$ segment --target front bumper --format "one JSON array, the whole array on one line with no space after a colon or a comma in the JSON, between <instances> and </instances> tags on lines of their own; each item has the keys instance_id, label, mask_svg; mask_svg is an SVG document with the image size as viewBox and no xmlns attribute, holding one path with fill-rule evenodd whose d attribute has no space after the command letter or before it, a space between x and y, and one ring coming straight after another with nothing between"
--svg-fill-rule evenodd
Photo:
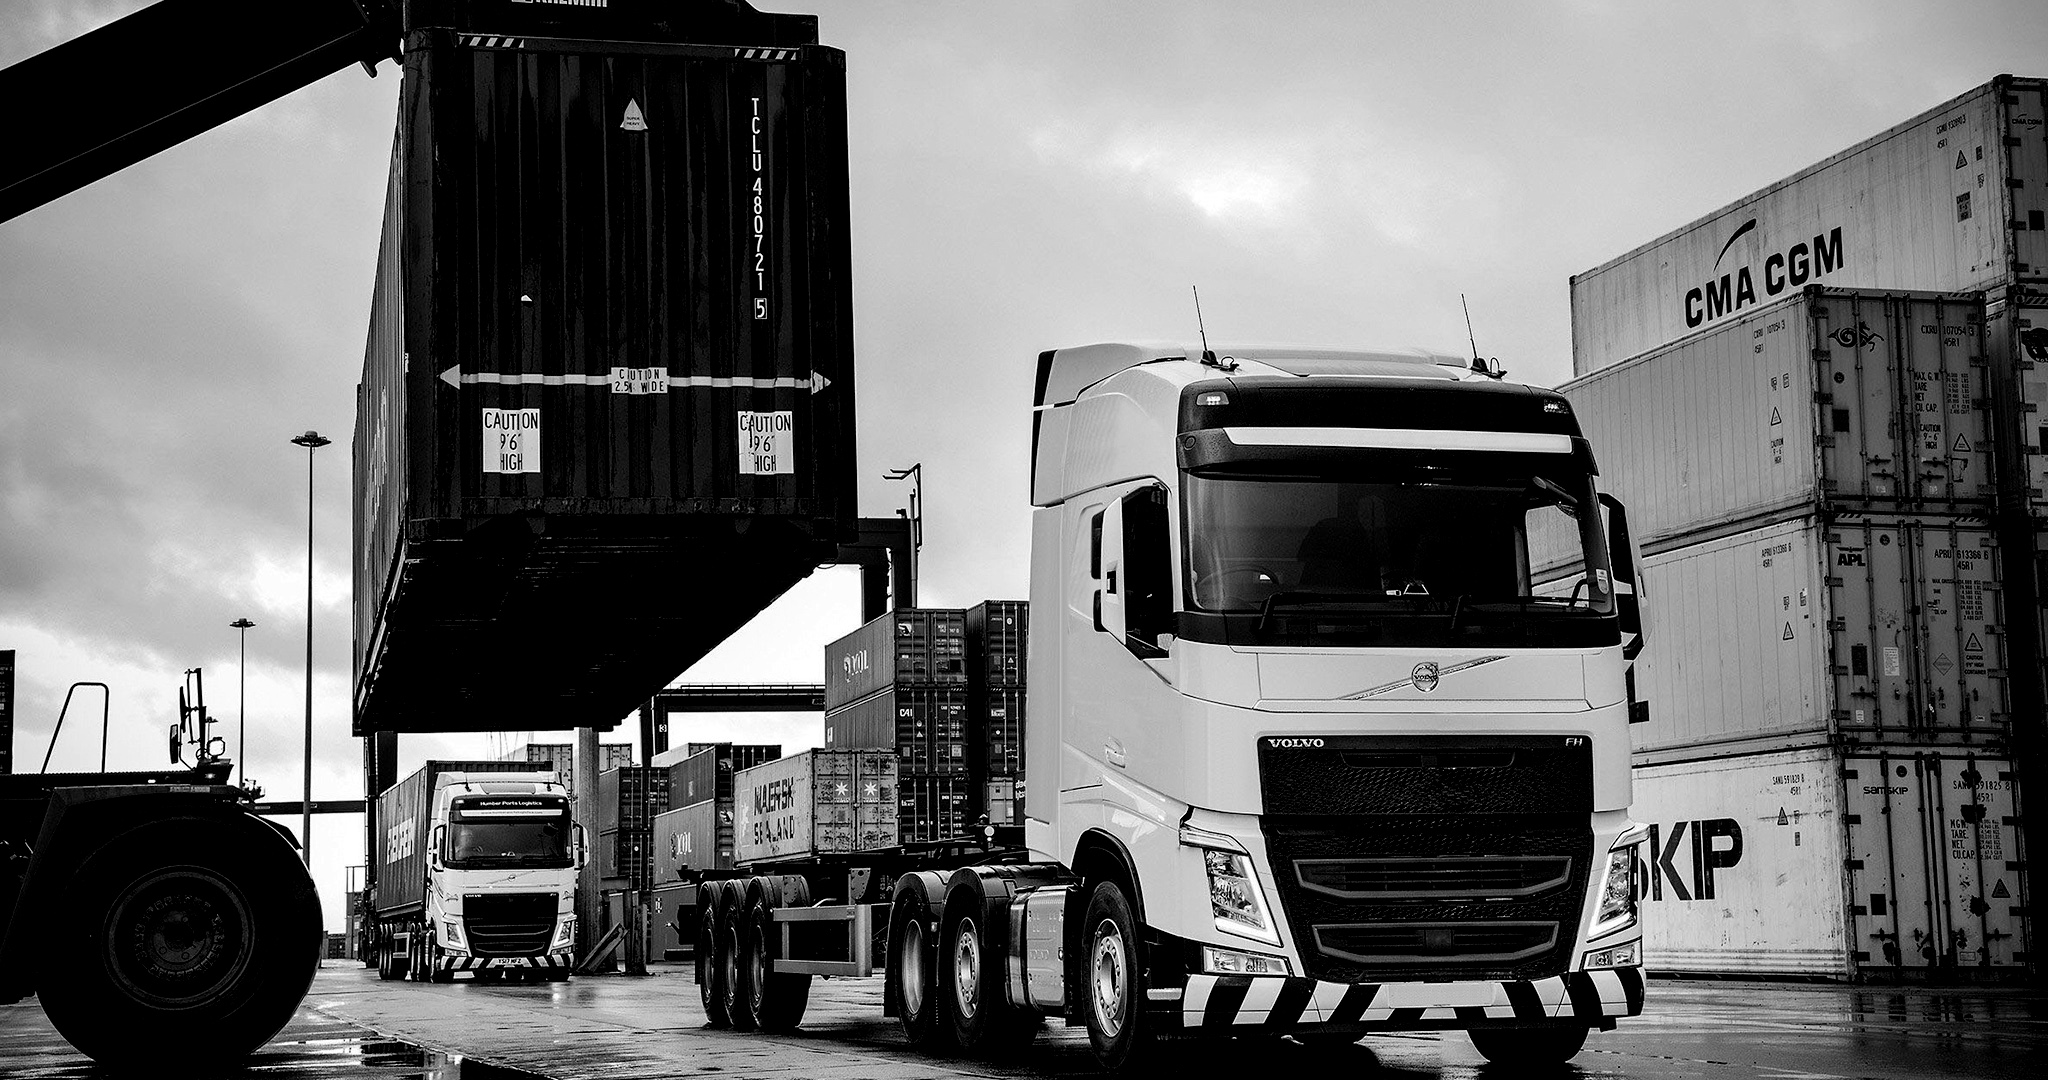
<instances>
[{"instance_id":1,"label":"front bumper","mask_svg":"<svg viewBox=\"0 0 2048 1080\"><path fill-rule=\"evenodd\" d=\"M444 952L438 957L436 968L441 971L474 971L486 969L508 969L521 970L544 969L569 969L574 963L573 950L558 950L535 956L519 957L479 957L467 955L449 955Z\"/></svg>"},{"instance_id":2,"label":"front bumper","mask_svg":"<svg viewBox=\"0 0 2048 1080\"><path fill-rule=\"evenodd\" d=\"M1178 1002L1157 1000L1169 992L1155 991L1154 1007L1178 1005L1164 1021L1185 1031L1283 1031L1313 1028L1328 1030L1431 1030L1513 1025L1532 1021L1575 1020L1596 1028L1609 1026L1615 1018L1640 1015L1644 1002L1644 976L1641 967L1570 972L1561 977L1507 981L1340 983L1307 978L1216 975L1190 975Z\"/></svg>"}]
</instances>

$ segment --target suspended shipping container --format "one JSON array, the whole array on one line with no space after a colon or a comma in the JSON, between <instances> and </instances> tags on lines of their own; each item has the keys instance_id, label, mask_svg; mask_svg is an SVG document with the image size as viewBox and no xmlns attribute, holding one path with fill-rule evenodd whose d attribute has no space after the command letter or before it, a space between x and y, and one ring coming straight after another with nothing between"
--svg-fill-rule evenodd
<instances>
[{"instance_id":1,"label":"suspended shipping container","mask_svg":"<svg viewBox=\"0 0 2048 1080\"><path fill-rule=\"evenodd\" d=\"M1729 753L1756 748L1757 741L1843 733L1871 739L1985 739L2003 736L2010 725L2000 551L1991 528L1954 519L1847 518L1829 521L1808 517L1646 556L1645 579L1651 600L1648 636L1653 643L1638 661L1636 683L1650 717L1630 730L1637 752L1727 743Z\"/></svg>"},{"instance_id":2,"label":"suspended shipping container","mask_svg":"<svg viewBox=\"0 0 2048 1080\"><path fill-rule=\"evenodd\" d=\"M446 6L451 27L475 19L489 35L430 28L410 32L354 442L355 732L609 727L835 552L855 513L844 54L815 44L815 18L757 14L744 5L510 5L479 2Z\"/></svg>"},{"instance_id":3,"label":"suspended shipping container","mask_svg":"<svg viewBox=\"0 0 2048 1080\"><path fill-rule=\"evenodd\" d=\"M2016 776L2008 759L1955 749L1905 748L1867 752L1818 749L1636 767L1631 815L1653 828L1637 876L1644 901L1645 960L1655 971L1928 980L2017 977L2028 963L2030 927L2020 892L2022 855L2015 813Z\"/></svg>"},{"instance_id":4,"label":"suspended shipping container","mask_svg":"<svg viewBox=\"0 0 2048 1080\"><path fill-rule=\"evenodd\" d=\"M1990 380L1985 351L1982 296L1809 289L1673 345L1561 385L1599 459L1602 487L1626 503L1632 532L1646 545L1771 516L1835 505L1889 512L1991 512L1997 497Z\"/></svg>"},{"instance_id":5,"label":"suspended shipping container","mask_svg":"<svg viewBox=\"0 0 2048 1080\"><path fill-rule=\"evenodd\" d=\"M967 683L965 612L958 609L900 609L876 618L852 633L825 647L825 706L829 712L892 685L963 686Z\"/></svg>"},{"instance_id":6,"label":"suspended shipping container","mask_svg":"<svg viewBox=\"0 0 2048 1080\"><path fill-rule=\"evenodd\" d=\"M897 773L895 753L877 750L855 751L815 749L736 772L734 796L735 860L742 865L818 854L882 849L897 844Z\"/></svg>"},{"instance_id":7,"label":"suspended shipping container","mask_svg":"<svg viewBox=\"0 0 2048 1080\"><path fill-rule=\"evenodd\" d=\"M1850 288L1893 288L1950 291L1984 290L2015 281L2048 281L2048 85L2042 79L2002 77L1570 280L1574 372L1583 376L1720 324L1812 284Z\"/></svg>"}]
</instances>

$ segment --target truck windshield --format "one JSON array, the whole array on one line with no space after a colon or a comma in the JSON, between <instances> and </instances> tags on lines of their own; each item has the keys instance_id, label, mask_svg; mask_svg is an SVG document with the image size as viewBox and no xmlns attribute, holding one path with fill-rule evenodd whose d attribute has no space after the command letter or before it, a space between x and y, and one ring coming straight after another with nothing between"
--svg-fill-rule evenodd
<instances>
[{"instance_id":1,"label":"truck windshield","mask_svg":"<svg viewBox=\"0 0 2048 1080\"><path fill-rule=\"evenodd\" d=\"M1316 468L1308 464L1185 474L1187 611L1225 615L1229 641L1307 644L1475 645L1584 646L1618 641L1609 566L1592 478L1564 455L1438 451L1390 453L1383 462ZM1545 567L1562 578L1540 589L1534 584Z\"/></svg>"},{"instance_id":2,"label":"truck windshield","mask_svg":"<svg viewBox=\"0 0 2048 1080\"><path fill-rule=\"evenodd\" d=\"M458 799L452 808L442 856L448 867L468 869L491 868L563 868L571 865L570 819L566 803L559 800L520 800L526 805L506 805L506 800L484 798Z\"/></svg>"}]
</instances>

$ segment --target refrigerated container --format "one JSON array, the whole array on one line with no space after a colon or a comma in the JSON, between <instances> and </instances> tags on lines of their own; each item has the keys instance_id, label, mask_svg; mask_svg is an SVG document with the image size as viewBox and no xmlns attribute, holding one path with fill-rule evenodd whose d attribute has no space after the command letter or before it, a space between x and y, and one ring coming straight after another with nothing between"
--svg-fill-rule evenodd
<instances>
[{"instance_id":1,"label":"refrigerated container","mask_svg":"<svg viewBox=\"0 0 2048 1080\"><path fill-rule=\"evenodd\" d=\"M839 750L815 749L736 772L734 792L735 861L743 865L822 854L883 849L897 845L897 755L887 750Z\"/></svg>"},{"instance_id":2,"label":"refrigerated container","mask_svg":"<svg viewBox=\"0 0 2048 1080\"><path fill-rule=\"evenodd\" d=\"M609 727L820 564L832 561L855 513L844 54L816 44L816 19L714 4L656 16L595 5L509 5L482 34L429 26L406 35L400 105L354 437L355 732ZM689 580L690 603L652 600L648 582Z\"/></svg>"},{"instance_id":3,"label":"refrigerated container","mask_svg":"<svg viewBox=\"0 0 2048 1080\"><path fill-rule=\"evenodd\" d=\"M1908 293L1814 288L1728 321L1709 331L1561 385L1587 437L1598 449L1602 488L1626 503L1632 531L1647 546L1709 529L1839 505L1867 511L1990 514L1998 498L1990 365L1986 361L1984 306L1979 294Z\"/></svg>"},{"instance_id":4,"label":"refrigerated container","mask_svg":"<svg viewBox=\"0 0 2048 1080\"><path fill-rule=\"evenodd\" d=\"M825 647L825 706L828 711L850 704L891 685L966 686L967 680L965 613L962 609L901 609L879 617Z\"/></svg>"},{"instance_id":5,"label":"refrigerated container","mask_svg":"<svg viewBox=\"0 0 2048 1080\"><path fill-rule=\"evenodd\" d=\"M1658 644L1640 657L1636 685L1650 717L1631 728L1636 751L1839 734L1864 738L1982 740L2005 736L2010 725L2001 550L1991 527L1959 520L1868 517L1831 520L1807 517L1645 556L1644 577L1653 599L1648 633Z\"/></svg>"},{"instance_id":6,"label":"refrigerated container","mask_svg":"<svg viewBox=\"0 0 2048 1080\"><path fill-rule=\"evenodd\" d=\"M2024 477L2025 491L2014 493L2023 497L2027 513L2037 521L2048 521L2048 286L2040 287L2011 287L1989 295L1987 306L1987 340L1994 367L2002 369L2016 390L2015 401L2005 407L2015 419L2014 428L2015 471Z\"/></svg>"},{"instance_id":7,"label":"refrigerated container","mask_svg":"<svg viewBox=\"0 0 2048 1080\"><path fill-rule=\"evenodd\" d=\"M1924 977L1941 968L1946 976L2013 977L2024 974L2031 948L2021 889L2022 841L2015 817L2018 779L2008 758L1955 748L1905 747L1862 751L1823 746L1797 751L1637 766L1631 815L1654 830L1637 872L1643 897L1646 964L1665 972L1872 979Z\"/></svg>"},{"instance_id":8,"label":"refrigerated container","mask_svg":"<svg viewBox=\"0 0 2048 1080\"><path fill-rule=\"evenodd\" d=\"M1812 283L1836 287L1969 291L2048 279L2048 100L2048 83L2038 78L2000 77L1570 280L1574 374L1594 372L1723 323Z\"/></svg>"}]
</instances>

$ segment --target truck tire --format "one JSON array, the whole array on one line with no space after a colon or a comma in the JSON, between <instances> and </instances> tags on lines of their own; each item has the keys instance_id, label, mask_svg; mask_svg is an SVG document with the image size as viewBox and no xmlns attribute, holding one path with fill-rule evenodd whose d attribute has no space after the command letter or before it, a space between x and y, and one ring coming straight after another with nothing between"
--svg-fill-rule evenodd
<instances>
[{"instance_id":1,"label":"truck tire","mask_svg":"<svg viewBox=\"0 0 2048 1080\"><path fill-rule=\"evenodd\" d=\"M968 1054L993 1055L1005 1054L1029 1043L1037 1032L1036 1018L1020 1012L1009 1003L1004 983L1004 962L995 945L980 892L956 888L948 901L937 944L936 980L940 1022L944 1026L946 1040Z\"/></svg>"},{"instance_id":2,"label":"truck tire","mask_svg":"<svg viewBox=\"0 0 2048 1080\"><path fill-rule=\"evenodd\" d=\"M929 895L916 879L899 884L889 923L887 971L906 1036L912 1046L937 1049L946 1045L946 1027L940 1022L934 945L930 929L938 920ZM926 875L937 881L937 874Z\"/></svg>"},{"instance_id":3,"label":"truck tire","mask_svg":"<svg viewBox=\"0 0 2048 1080\"><path fill-rule=\"evenodd\" d=\"M97 1061L114 1066L161 1067L167 1048L175 1047L181 1069L212 1069L235 1063L266 1043L291 1019L312 981L325 942L321 912L312 881L286 840L252 819L179 818L156 821L117 837L87 859L66 889L55 920L50 973L37 990L47 1016L68 1042Z\"/></svg>"},{"instance_id":4,"label":"truck tire","mask_svg":"<svg viewBox=\"0 0 2048 1080\"><path fill-rule=\"evenodd\" d=\"M721 885L718 907L717 932L720 979L727 1017L734 1031L749 1032L757 1028L757 1020L742 982L744 948L745 882L726 882Z\"/></svg>"},{"instance_id":5,"label":"truck tire","mask_svg":"<svg viewBox=\"0 0 2048 1080\"><path fill-rule=\"evenodd\" d=\"M1096 882L1088 897L1081 926L1081 1012L1095 1058L1106 1071L1144 1071L1157 1044L1148 1027L1144 999L1145 977L1141 949L1141 934L1122 886L1113 881Z\"/></svg>"},{"instance_id":6,"label":"truck tire","mask_svg":"<svg viewBox=\"0 0 2048 1080\"><path fill-rule=\"evenodd\" d=\"M795 906L809 906L808 884L799 877L754 879L748 883L742 924L745 961L742 965L742 981L754 1018L762 1031L789 1032L797 1028L806 1009L811 982L811 975L771 971L772 960L781 958L781 936L771 914L782 903L785 888L790 889Z\"/></svg>"},{"instance_id":7,"label":"truck tire","mask_svg":"<svg viewBox=\"0 0 2048 1080\"><path fill-rule=\"evenodd\" d=\"M1467 1035L1476 1050L1490 1062L1508 1065L1555 1065L1567 1062L1581 1050L1588 1033L1588 1026L1566 1023L1541 1027L1468 1029Z\"/></svg>"},{"instance_id":8,"label":"truck tire","mask_svg":"<svg viewBox=\"0 0 2048 1080\"><path fill-rule=\"evenodd\" d=\"M716 1029L730 1026L723 982L724 967L718 958L718 899L724 887L723 882L707 882L699 887L697 933L694 948L696 973L702 1004L708 1024Z\"/></svg>"},{"instance_id":9,"label":"truck tire","mask_svg":"<svg viewBox=\"0 0 2048 1080\"><path fill-rule=\"evenodd\" d=\"M400 978L400 971L397 965L390 934L381 928L374 937L374 945L379 981L395 981Z\"/></svg>"}]
</instances>

